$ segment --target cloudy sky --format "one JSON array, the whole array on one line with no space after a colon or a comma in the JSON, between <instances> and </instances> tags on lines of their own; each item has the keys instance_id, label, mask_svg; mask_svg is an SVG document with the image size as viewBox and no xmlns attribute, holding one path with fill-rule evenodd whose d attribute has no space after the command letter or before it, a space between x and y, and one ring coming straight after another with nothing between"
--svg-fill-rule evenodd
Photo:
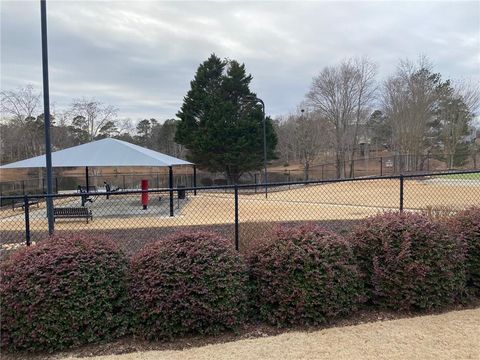
<instances>
[{"instance_id":1,"label":"cloudy sky","mask_svg":"<svg viewBox=\"0 0 480 360\"><path fill-rule=\"evenodd\" d=\"M332 65L347 57L368 56L379 65L379 81L395 70L399 58L416 58L421 54L427 55L445 78L480 80L480 2L436 1L415 2L367 1L296 2L264 1L221 2L205 1L188 2L106 1L47 1L51 99L58 111L66 107L74 97L92 97L119 107L119 117L137 119L154 117L160 120L173 117L180 106L198 65L213 52L223 58L235 59L244 63L253 76L252 89L265 101L268 114L281 115L294 110L309 88L312 78L325 66ZM9 1L1 0L1 89L14 89L30 83L41 90L40 11L39 1Z\"/></svg>"}]
</instances>

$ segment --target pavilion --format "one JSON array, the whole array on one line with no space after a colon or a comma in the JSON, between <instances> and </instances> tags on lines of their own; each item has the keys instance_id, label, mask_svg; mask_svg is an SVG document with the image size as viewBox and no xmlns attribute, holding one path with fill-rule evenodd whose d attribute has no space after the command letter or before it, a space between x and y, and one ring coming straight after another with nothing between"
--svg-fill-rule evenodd
<instances>
[{"instance_id":1,"label":"pavilion","mask_svg":"<svg viewBox=\"0 0 480 360\"><path fill-rule=\"evenodd\" d=\"M127 142L111 138L105 138L105 139L94 141L54 152L51 153L52 163L52 167L85 167L86 189L89 189L89 167L168 167L169 171L169 188L173 189L173 167L189 165L193 167L193 186L196 187L196 168L193 163L180 159ZM0 169L37 168L42 168L46 167L46 159L45 154L27 159L7 164L0 166ZM170 200L171 208L173 211L173 191L170 191Z\"/></svg>"}]
</instances>

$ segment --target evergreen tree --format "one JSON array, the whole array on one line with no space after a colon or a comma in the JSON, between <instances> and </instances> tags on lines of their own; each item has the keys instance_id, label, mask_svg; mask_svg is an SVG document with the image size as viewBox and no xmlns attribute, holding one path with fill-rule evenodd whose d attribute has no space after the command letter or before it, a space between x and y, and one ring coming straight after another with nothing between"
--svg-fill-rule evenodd
<instances>
[{"instance_id":1,"label":"evergreen tree","mask_svg":"<svg viewBox=\"0 0 480 360\"><path fill-rule=\"evenodd\" d=\"M251 99L257 96L248 89L253 76L246 74L245 66L234 60L222 60L213 54L197 69L195 77L191 83L191 87L177 116L180 120L177 126L175 137L176 142L185 146L188 150L188 159L200 167L213 172L224 172L228 180L232 183L237 183L240 177L244 172L261 169L263 162L263 119L262 110L259 104L252 103ZM267 117L266 122L267 150L267 158L271 159L275 157L274 151L276 146L277 140L271 119Z\"/></svg>"},{"instance_id":2,"label":"evergreen tree","mask_svg":"<svg viewBox=\"0 0 480 360\"><path fill-rule=\"evenodd\" d=\"M147 119L143 119L138 123L136 127L136 131L137 135L135 137L137 144L142 145L140 146L145 146L149 145L150 140L152 132L152 125L151 121Z\"/></svg>"},{"instance_id":3,"label":"evergreen tree","mask_svg":"<svg viewBox=\"0 0 480 360\"><path fill-rule=\"evenodd\" d=\"M433 118L430 124L430 133L433 140L432 149L435 157L446 161L449 168L459 167L466 163L470 152L470 145L467 138L470 132L470 125L473 119L473 115L464 101L461 96L456 93L449 80L439 85L437 89L438 97L433 113Z\"/></svg>"},{"instance_id":4,"label":"evergreen tree","mask_svg":"<svg viewBox=\"0 0 480 360\"><path fill-rule=\"evenodd\" d=\"M388 121L387 117L379 110L375 110L371 115L368 121L367 125L370 135L371 139L374 144L381 145L387 148L391 148L392 144L392 129L391 125Z\"/></svg>"}]
</instances>

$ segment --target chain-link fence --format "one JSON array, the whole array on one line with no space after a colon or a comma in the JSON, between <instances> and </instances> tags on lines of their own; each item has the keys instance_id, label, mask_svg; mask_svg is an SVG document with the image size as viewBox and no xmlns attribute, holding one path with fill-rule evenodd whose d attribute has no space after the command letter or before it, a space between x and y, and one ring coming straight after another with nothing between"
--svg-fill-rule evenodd
<instances>
[{"instance_id":1,"label":"chain-link fence","mask_svg":"<svg viewBox=\"0 0 480 360\"><path fill-rule=\"evenodd\" d=\"M147 180L152 188L164 188L169 186L169 176L168 171L157 171L159 172L137 173L111 173L107 172L99 174L89 174L89 184L101 188L106 182L113 188L127 190L136 190L140 189L141 180ZM20 195L31 194L39 194L46 193L46 178L33 178L11 181L4 181L0 182L0 196ZM85 186L85 175L53 175L53 192L58 193L77 189L79 185ZM173 175L173 186L188 186L193 187L194 180L192 171L187 172L183 168L179 173Z\"/></svg>"},{"instance_id":2,"label":"chain-link fence","mask_svg":"<svg viewBox=\"0 0 480 360\"><path fill-rule=\"evenodd\" d=\"M87 193L68 192L50 195L5 196L1 198L1 250L4 254L16 248L40 241L49 235L46 199L51 198L53 203L54 233L60 235L74 232L94 235L103 234L111 236L126 252L132 254L149 242L161 239L166 235L179 230L206 230L218 232L231 239L240 250L245 249L253 239L267 234L278 224L293 224L305 222L314 222L338 232L346 232L361 219L385 211L407 211L426 212L434 216L451 214L468 207L480 204L480 171L438 173L317 181L201 187L183 187L107 192L103 190Z\"/></svg>"},{"instance_id":3,"label":"chain-link fence","mask_svg":"<svg viewBox=\"0 0 480 360\"><path fill-rule=\"evenodd\" d=\"M354 178L374 176L388 176L448 171L465 171L478 169L477 161L470 161L460 166L456 164L449 164L443 159L434 158L430 155L384 155L386 156L366 157L361 159L347 160L339 165L335 163L329 163L309 165L307 169L291 168L287 166L283 168L268 168L267 181L268 183L327 180L342 178ZM167 170L122 173L117 171L96 169L96 171L88 176L90 184L101 188L106 182L113 188L125 190L139 190L141 180L148 180L150 187L156 189L169 187L169 175ZM177 167L173 175L173 187L182 186L193 187L195 182L203 187L228 185L228 181L223 173L214 173L198 169L195 175L192 167ZM46 193L46 182L44 177L30 176L26 179L0 182L0 196L8 196ZM53 188L55 193L78 189L78 185L85 185L85 175L80 174L62 173L60 170L59 174L54 173L53 180ZM264 172L246 172L240 177L239 184L260 184L265 182Z\"/></svg>"}]
</instances>

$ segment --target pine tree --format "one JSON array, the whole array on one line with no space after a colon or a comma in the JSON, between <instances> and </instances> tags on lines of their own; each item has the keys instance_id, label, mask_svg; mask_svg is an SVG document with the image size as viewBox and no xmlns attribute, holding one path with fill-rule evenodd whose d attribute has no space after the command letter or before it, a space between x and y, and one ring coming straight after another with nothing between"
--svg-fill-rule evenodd
<instances>
[{"instance_id":1,"label":"pine tree","mask_svg":"<svg viewBox=\"0 0 480 360\"><path fill-rule=\"evenodd\" d=\"M467 161L470 151L470 145L467 138L470 131L470 125L473 119L473 114L469 111L468 107L462 98L456 93L449 80L439 85L437 89L438 97L435 108L433 112L433 119L430 124L430 132L434 143L432 147L437 158L441 159L446 161L449 168L463 166Z\"/></svg>"},{"instance_id":2,"label":"pine tree","mask_svg":"<svg viewBox=\"0 0 480 360\"><path fill-rule=\"evenodd\" d=\"M246 172L261 169L263 162L263 117L261 107L257 104L252 103L250 99L257 96L249 90L249 86L252 79L252 75L247 75L244 64L240 64L234 60L222 60L213 54L197 69L195 77L191 82L191 88L185 97L184 102L177 116L180 120L176 129L175 141L185 146L188 150L188 159L196 164L201 168L214 172L224 172L230 183L237 183L242 174ZM266 122L267 148L267 158L271 159L275 157L274 151L276 146L277 140L271 119L267 117Z\"/></svg>"}]
</instances>

